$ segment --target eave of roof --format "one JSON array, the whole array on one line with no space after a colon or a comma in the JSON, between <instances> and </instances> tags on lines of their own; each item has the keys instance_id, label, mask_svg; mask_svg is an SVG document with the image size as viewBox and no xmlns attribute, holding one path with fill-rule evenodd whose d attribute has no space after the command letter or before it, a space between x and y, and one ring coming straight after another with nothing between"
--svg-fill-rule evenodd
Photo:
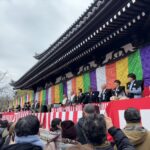
<instances>
[{"instance_id":1,"label":"eave of roof","mask_svg":"<svg viewBox=\"0 0 150 150\"><path fill-rule=\"evenodd\" d=\"M69 39L69 37L73 34L88 20L96 10L94 6L100 6L102 2L103 4L104 0L97 0L92 3L91 4L88 8L77 20L77 21L74 22L68 29L69 30L67 30L53 43L48 49L44 51L40 54L38 54L35 56L34 57L39 60L41 59L49 52L51 53L52 52L65 42ZM98 10L98 7L97 8Z\"/></svg>"},{"instance_id":2,"label":"eave of roof","mask_svg":"<svg viewBox=\"0 0 150 150\"><path fill-rule=\"evenodd\" d=\"M53 52L53 48L51 51L47 51L49 52L45 55L43 56L45 57L41 57L43 58L39 60L29 71L22 76L19 80L15 82L14 86L16 86L17 82L18 83L27 76L34 70L37 68L35 67L39 68L39 64L40 66L43 62L44 60L45 62L46 57L47 57L52 54L53 55L55 54L51 52ZM99 4L102 4L107 1L105 0L100 1L102 0L96 0L89 8L86 12L87 14L88 12L88 16L86 20L87 22L87 19L90 19L90 17L92 14L93 13L89 13L95 5L95 2L97 4L98 2L98 9L101 5ZM109 0L110 3L112 0ZM93 14L95 12L94 10ZM81 29L81 24L80 27ZM100 2L102 3L99 3ZM77 33L77 30L76 31ZM67 31L66 32L67 34ZM59 48L60 50L60 47Z\"/></svg>"},{"instance_id":3,"label":"eave of roof","mask_svg":"<svg viewBox=\"0 0 150 150\"><path fill-rule=\"evenodd\" d=\"M137 13L133 14L133 18L134 17L137 17L135 18L129 22L125 25L123 26L115 32L111 34L107 37L103 39L95 45L94 46L93 48L87 50L88 52L84 51L81 55L77 56L77 57L81 58L79 57L85 56L83 55L89 52L92 51L98 47L104 44L108 41L113 37L117 35L119 36L119 33L121 33L129 26L130 28L130 24L134 24L137 19L138 22L138 19L139 15L135 16L134 15ZM36 76L31 76L29 80L23 83L24 82L20 83L22 82L18 83L15 83L14 86L18 87L16 88L24 87L30 84L26 84L32 81L34 77L34 83L36 83L40 80L36 78L38 77ZM52 64L41 70L41 72L48 68L52 67L54 65L58 64L60 60L61 62L62 60L60 59L68 58L71 53L72 52L76 50L76 49L73 49L68 52L69 53L63 54L65 55L61 57L57 60L53 62L52 63ZM101 32L101 29L105 29L104 30L109 26L108 23L111 24L111 19L109 20L103 24L103 26L98 29L100 30L97 30L92 34L91 38L92 40L92 36L94 37L97 32L98 31L98 33ZM118 14L114 15L113 21L114 20L116 20L117 23L117 19L115 19L115 15L117 17L121 17L120 16L124 11L124 9L123 8L125 8L132 7L128 5L128 2L126 7L121 8L123 9L120 11L118 11ZM76 46L77 49L81 47L82 47L81 43L78 43L80 44ZM141 13L139 9L137 12L140 13L141 16L141 18L144 12ZM140 5L141 7L141 8L145 6L146 5ZM149 4L147 0L144 1L148 4ZM53 69L50 73L54 73ZM137 8L138 7L133 8L136 10ZM64 67L64 65L59 67L62 67L60 68ZM143 3L139 3L137 4L142 4ZM107 35L106 33L105 37ZM42 80L42 78L39 79ZM131 5L130 2L129 4ZM125 20L126 21L129 19ZM74 59L71 60L73 61ZM51 74L46 74L49 75ZM45 75L44 78L46 77ZM123 19L122 17L121 19ZM72 63L74 62L70 62ZM119 25L118 26L119 28Z\"/></svg>"}]
</instances>

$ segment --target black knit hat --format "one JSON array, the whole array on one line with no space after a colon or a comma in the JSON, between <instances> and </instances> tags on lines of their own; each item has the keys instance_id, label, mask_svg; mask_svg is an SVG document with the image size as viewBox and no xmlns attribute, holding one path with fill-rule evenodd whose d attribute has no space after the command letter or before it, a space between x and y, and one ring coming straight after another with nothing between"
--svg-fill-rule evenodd
<instances>
[{"instance_id":1,"label":"black knit hat","mask_svg":"<svg viewBox=\"0 0 150 150\"><path fill-rule=\"evenodd\" d=\"M62 138L67 138L73 140L75 140L77 135L75 125L74 127L74 122L70 121L72 120L66 120L68 121L63 121L61 125L62 129Z\"/></svg>"},{"instance_id":2,"label":"black knit hat","mask_svg":"<svg viewBox=\"0 0 150 150\"><path fill-rule=\"evenodd\" d=\"M128 78L131 78L135 80L136 79L136 75L134 73L130 73L129 75L128 73Z\"/></svg>"}]
</instances>

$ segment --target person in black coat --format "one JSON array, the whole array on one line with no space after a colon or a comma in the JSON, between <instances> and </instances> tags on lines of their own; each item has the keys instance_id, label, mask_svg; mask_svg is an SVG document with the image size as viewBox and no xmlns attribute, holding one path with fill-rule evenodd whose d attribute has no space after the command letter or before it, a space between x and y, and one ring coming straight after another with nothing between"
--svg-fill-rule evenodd
<instances>
[{"instance_id":1,"label":"person in black coat","mask_svg":"<svg viewBox=\"0 0 150 150\"><path fill-rule=\"evenodd\" d=\"M44 113L44 112L48 112L48 110L47 105L42 105L41 108L41 112Z\"/></svg>"},{"instance_id":2,"label":"person in black coat","mask_svg":"<svg viewBox=\"0 0 150 150\"><path fill-rule=\"evenodd\" d=\"M102 90L100 96L100 102L109 102L110 100L111 95L112 97L112 90L111 89L107 89L106 83L105 85L104 83L101 87Z\"/></svg>"},{"instance_id":3,"label":"person in black coat","mask_svg":"<svg viewBox=\"0 0 150 150\"><path fill-rule=\"evenodd\" d=\"M90 86L89 91L90 92L85 93L85 98L83 103L85 104L90 103L94 103L99 102L99 97L98 99L99 92L97 91L93 91L93 90Z\"/></svg>"},{"instance_id":4,"label":"person in black coat","mask_svg":"<svg viewBox=\"0 0 150 150\"><path fill-rule=\"evenodd\" d=\"M26 111L27 109L27 101L26 103L25 101L23 110Z\"/></svg>"},{"instance_id":5,"label":"person in black coat","mask_svg":"<svg viewBox=\"0 0 150 150\"><path fill-rule=\"evenodd\" d=\"M27 110L29 111L31 106L29 101L28 103L27 101Z\"/></svg>"},{"instance_id":6,"label":"person in black coat","mask_svg":"<svg viewBox=\"0 0 150 150\"><path fill-rule=\"evenodd\" d=\"M21 106L19 104L16 108L17 111L21 111Z\"/></svg>"},{"instance_id":7,"label":"person in black coat","mask_svg":"<svg viewBox=\"0 0 150 150\"><path fill-rule=\"evenodd\" d=\"M112 97L109 99L114 100L119 100L120 98L124 98L125 96L125 87L123 86L121 86L121 84L120 80L115 80L114 83L115 88L112 90Z\"/></svg>"},{"instance_id":8,"label":"person in black coat","mask_svg":"<svg viewBox=\"0 0 150 150\"><path fill-rule=\"evenodd\" d=\"M92 115L96 113L96 111L94 105L90 104L86 104L83 109L83 114L82 118L80 118L76 126L77 136L77 141L81 143L82 144L86 144L87 143L86 138L84 135L83 130L83 124L85 120L87 117Z\"/></svg>"},{"instance_id":9,"label":"person in black coat","mask_svg":"<svg viewBox=\"0 0 150 150\"><path fill-rule=\"evenodd\" d=\"M34 108L35 112L39 112L40 106L40 104L37 100L35 103L35 110Z\"/></svg>"},{"instance_id":10,"label":"person in black coat","mask_svg":"<svg viewBox=\"0 0 150 150\"><path fill-rule=\"evenodd\" d=\"M142 81L140 81L136 80L136 75L134 73L130 73L129 75L128 73L128 78L129 82L127 84L127 88L126 93L128 98L141 98L142 96Z\"/></svg>"},{"instance_id":11,"label":"person in black coat","mask_svg":"<svg viewBox=\"0 0 150 150\"><path fill-rule=\"evenodd\" d=\"M83 103L85 96L85 94L83 93L81 88L78 89L77 104L78 102L79 104Z\"/></svg>"},{"instance_id":12,"label":"person in black coat","mask_svg":"<svg viewBox=\"0 0 150 150\"><path fill-rule=\"evenodd\" d=\"M125 87L123 86L121 86L121 81L119 80L115 80L114 83L115 88L114 89L113 88L112 95L117 97L121 97L125 96Z\"/></svg>"}]
</instances>

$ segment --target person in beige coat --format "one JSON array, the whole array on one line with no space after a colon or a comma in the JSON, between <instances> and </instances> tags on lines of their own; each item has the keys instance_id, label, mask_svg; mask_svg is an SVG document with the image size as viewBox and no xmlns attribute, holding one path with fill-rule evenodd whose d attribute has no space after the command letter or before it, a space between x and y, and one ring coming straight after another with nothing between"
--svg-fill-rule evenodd
<instances>
[{"instance_id":1,"label":"person in beige coat","mask_svg":"<svg viewBox=\"0 0 150 150\"><path fill-rule=\"evenodd\" d=\"M42 140L46 142L45 145L46 143L45 149L43 150L61 150L62 135L61 126L61 119L57 118L56 118L52 120L51 125L50 131L43 129L40 130L40 136Z\"/></svg>"},{"instance_id":2,"label":"person in beige coat","mask_svg":"<svg viewBox=\"0 0 150 150\"><path fill-rule=\"evenodd\" d=\"M124 114L125 119L127 123L126 127L123 130L126 135L129 139L131 143L135 146L136 150L150 150L150 132L143 127L142 128L141 121L141 116L139 110L138 110L134 108L130 108L126 110Z\"/></svg>"}]
</instances>

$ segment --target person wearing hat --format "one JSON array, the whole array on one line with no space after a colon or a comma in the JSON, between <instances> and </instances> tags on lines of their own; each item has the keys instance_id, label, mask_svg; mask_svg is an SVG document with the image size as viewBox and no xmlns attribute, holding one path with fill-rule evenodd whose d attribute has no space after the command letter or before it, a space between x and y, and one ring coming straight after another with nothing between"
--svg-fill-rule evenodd
<instances>
[{"instance_id":1,"label":"person wearing hat","mask_svg":"<svg viewBox=\"0 0 150 150\"><path fill-rule=\"evenodd\" d=\"M142 96L142 83L141 82L136 80L136 75L134 73L130 73L129 75L128 73L128 78L129 82L127 84L127 88L126 93L127 97L132 98L141 98Z\"/></svg>"}]
</instances>

